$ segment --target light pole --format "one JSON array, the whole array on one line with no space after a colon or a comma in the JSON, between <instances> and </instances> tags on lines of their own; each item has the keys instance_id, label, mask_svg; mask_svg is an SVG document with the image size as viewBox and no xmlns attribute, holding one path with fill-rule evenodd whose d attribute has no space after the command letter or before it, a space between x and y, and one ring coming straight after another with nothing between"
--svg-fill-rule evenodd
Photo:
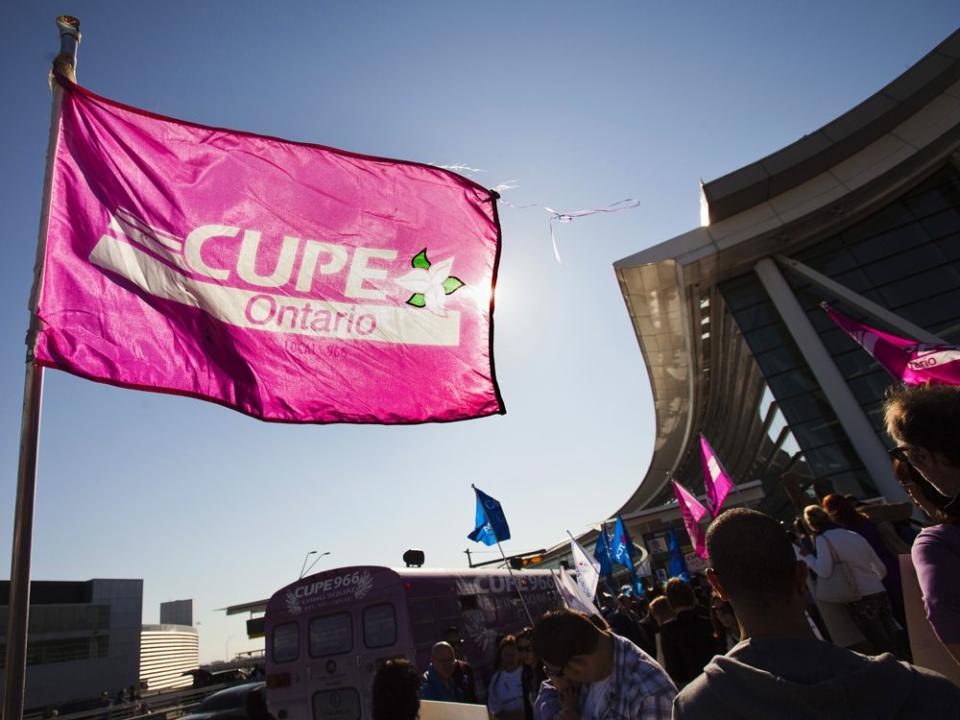
<instances>
[{"instance_id":1,"label":"light pole","mask_svg":"<svg viewBox=\"0 0 960 720\"><path fill-rule=\"evenodd\" d=\"M225 642L225 663L230 661L229 649L229 645L231 640L235 636L228 636Z\"/></svg>"},{"instance_id":2,"label":"light pole","mask_svg":"<svg viewBox=\"0 0 960 720\"><path fill-rule=\"evenodd\" d=\"M318 551L314 550L309 552L308 552L304 560L300 575L298 579L302 579L317 563L322 558L331 554L331 552L327 551L318 554ZM308 568L306 564L309 557L315 554L318 556L312 562Z\"/></svg>"},{"instance_id":3,"label":"light pole","mask_svg":"<svg viewBox=\"0 0 960 720\"><path fill-rule=\"evenodd\" d=\"M317 554L317 550L312 550L307 552L303 561L302 567L298 579L302 579L305 573L306 567L307 562L311 555Z\"/></svg>"}]
</instances>

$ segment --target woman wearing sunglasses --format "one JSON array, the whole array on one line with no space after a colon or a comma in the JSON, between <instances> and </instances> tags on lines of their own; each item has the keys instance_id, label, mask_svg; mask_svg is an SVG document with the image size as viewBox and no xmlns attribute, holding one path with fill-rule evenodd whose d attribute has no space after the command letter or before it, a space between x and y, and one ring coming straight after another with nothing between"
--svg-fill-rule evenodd
<instances>
[{"instance_id":1,"label":"woman wearing sunglasses","mask_svg":"<svg viewBox=\"0 0 960 720\"><path fill-rule=\"evenodd\" d=\"M534 708L541 685L546 679L540 658L535 653L532 642L532 627L525 627L517 636L517 647L522 665L522 684L525 716L527 720L534 720Z\"/></svg>"},{"instance_id":2,"label":"woman wearing sunglasses","mask_svg":"<svg viewBox=\"0 0 960 720\"><path fill-rule=\"evenodd\" d=\"M960 386L928 385L895 386L889 390L885 404L885 421L887 433L898 445L890 452L895 464L895 475L916 504L938 524L923 529L914 542L911 554L916 570L928 619L937 637L960 664Z\"/></svg>"}]
</instances>

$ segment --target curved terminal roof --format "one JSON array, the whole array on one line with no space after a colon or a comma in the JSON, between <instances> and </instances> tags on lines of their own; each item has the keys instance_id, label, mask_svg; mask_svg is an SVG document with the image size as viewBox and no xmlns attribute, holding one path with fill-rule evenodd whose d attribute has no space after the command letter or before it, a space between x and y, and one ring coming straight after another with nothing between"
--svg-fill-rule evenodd
<instances>
[{"instance_id":1,"label":"curved terminal roof","mask_svg":"<svg viewBox=\"0 0 960 720\"><path fill-rule=\"evenodd\" d=\"M801 248L872 212L948 160L956 163L960 146L960 34L958 30L892 83L832 122L769 156L701 186L701 227L616 262L614 267L652 384L657 427L652 462L640 486L620 509L625 514L634 513L663 498L668 479L698 460L697 435L704 431L734 476L749 480L781 451L768 436L770 413L761 416L764 381L716 287L719 282L750 271L759 259Z\"/></svg>"}]
</instances>

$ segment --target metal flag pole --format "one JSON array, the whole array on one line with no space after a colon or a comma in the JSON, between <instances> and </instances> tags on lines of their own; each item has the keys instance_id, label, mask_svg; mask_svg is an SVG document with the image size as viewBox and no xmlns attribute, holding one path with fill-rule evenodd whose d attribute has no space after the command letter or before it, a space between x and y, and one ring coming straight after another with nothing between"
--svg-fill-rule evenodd
<instances>
[{"instance_id":1,"label":"metal flag pole","mask_svg":"<svg viewBox=\"0 0 960 720\"><path fill-rule=\"evenodd\" d=\"M531 614L524 597L520 584L514 576L512 568L506 557L498 538L497 545L508 571L509 576L513 582L522 605L531 627L535 624ZM486 517L486 509L484 513Z\"/></svg>"},{"instance_id":2,"label":"metal flag pole","mask_svg":"<svg viewBox=\"0 0 960 720\"><path fill-rule=\"evenodd\" d=\"M509 562L502 548L499 538L497 537L496 544L506 566L509 575L515 587L520 600L531 627L535 624L526 602L519 583L514 576ZM488 525L493 528L485 504L481 501L480 505L483 509L484 516ZM471 483L471 487L476 493L477 488ZM495 531L494 536L496 537Z\"/></svg>"},{"instance_id":3,"label":"metal flag pole","mask_svg":"<svg viewBox=\"0 0 960 720\"><path fill-rule=\"evenodd\" d=\"M54 159L59 132L62 89L54 79L51 85L53 95L40 224L34 287L30 302L31 318L27 341L28 348L25 375L17 490L12 551L5 662L3 707L2 718L6 720L21 720L23 715L30 588L30 565L43 379L43 368L35 363L32 354L37 328L35 311L42 280L44 256L49 217L49 207ZM68 16L59 16L56 21L60 37L60 52L54 62L54 68L74 80L77 48L80 41L79 20Z\"/></svg>"}]
</instances>

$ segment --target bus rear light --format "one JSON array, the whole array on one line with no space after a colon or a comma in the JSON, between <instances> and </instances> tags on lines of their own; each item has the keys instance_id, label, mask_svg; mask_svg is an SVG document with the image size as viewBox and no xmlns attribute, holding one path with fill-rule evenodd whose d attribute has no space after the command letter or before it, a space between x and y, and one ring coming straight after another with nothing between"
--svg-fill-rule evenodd
<instances>
[{"instance_id":1,"label":"bus rear light","mask_svg":"<svg viewBox=\"0 0 960 720\"><path fill-rule=\"evenodd\" d=\"M266 687L269 689L273 689L290 687L291 683L291 675L287 672L279 673L268 674L266 677Z\"/></svg>"}]
</instances>

